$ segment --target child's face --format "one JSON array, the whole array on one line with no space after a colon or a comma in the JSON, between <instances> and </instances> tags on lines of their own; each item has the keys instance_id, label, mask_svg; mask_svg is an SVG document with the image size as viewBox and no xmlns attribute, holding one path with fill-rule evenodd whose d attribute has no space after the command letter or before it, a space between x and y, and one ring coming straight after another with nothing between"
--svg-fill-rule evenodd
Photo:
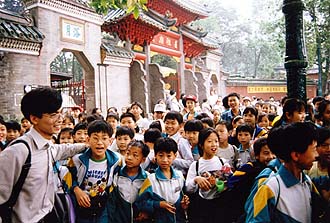
<instances>
[{"instance_id":1,"label":"child's face","mask_svg":"<svg viewBox=\"0 0 330 223\"><path fill-rule=\"evenodd\" d=\"M287 117L289 123L300 122L304 122L306 114L305 115L305 110L301 110L303 111L294 111L292 115L289 115L288 112L286 113ZM329 109L329 115L330 113L330 107Z\"/></svg>"},{"instance_id":2,"label":"child's face","mask_svg":"<svg viewBox=\"0 0 330 223\"><path fill-rule=\"evenodd\" d=\"M31 128L31 124L27 119L23 119L21 122L21 127L25 129L26 130Z\"/></svg>"},{"instance_id":3,"label":"child's face","mask_svg":"<svg viewBox=\"0 0 330 223\"><path fill-rule=\"evenodd\" d=\"M194 146L198 144L198 141L199 131L185 131L185 137L189 142L191 146Z\"/></svg>"},{"instance_id":4,"label":"child's face","mask_svg":"<svg viewBox=\"0 0 330 223\"><path fill-rule=\"evenodd\" d=\"M269 125L269 120L267 116L263 116L261 120L262 121L258 123L259 126L263 128L267 128Z\"/></svg>"},{"instance_id":5,"label":"child's face","mask_svg":"<svg viewBox=\"0 0 330 223\"><path fill-rule=\"evenodd\" d=\"M138 105L134 105L134 107L133 105L130 111L133 115L134 113L134 116L140 116L142 112L142 110Z\"/></svg>"},{"instance_id":6,"label":"child's face","mask_svg":"<svg viewBox=\"0 0 330 223\"><path fill-rule=\"evenodd\" d=\"M270 105L266 104L267 105L262 105L262 112L266 113L267 115L270 111Z\"/></svg>"},{"instance_id":7,"label":"child's face","mask_svg":"<svg viewBox=\"0 0 330 223\"><path fill-rule=\"evenodd\" d=\"M238 132L237 135L238 140L243 147L245 146L249 146L251 138L252 138L249 132Z\"/></svg>"},{"instance_id":8,"label":"child's face","mask_svg":"<svg viewBox=\"0 0 330 223\"><path fill-rule=\"evenodd\" d=\"M225 125L221 124L218 124L215 129L216 130L218 134L220 139L219 141L220 143L224 143L228 141L229 133Z\"/></svg>"},{"instance_id":9,"label":"child's face","mask_svg":"<svg viewBox=\"0 0 330 223\"><path fill-rule=\"evenodd\" d=\"M211 133L206 139L203 145L203 157L209 159L216 155L219 145L219 141L218 137L215 133Z\"/></svg>"},{"instance_id":10,"label":"child's face","mask_svg":"<svg viewBox=\"0 0 330 223\"><path fill-rule=\"evenodd\" d=\"M89 135L87 138L87 142L89 143L92 153L92 158L96 160L101 160L105 158L105 153L110 144L110 137L107 133L101 132L97 132L99 133L93 132L90 137Z\"/></svg>"},{"instance_id":11,"label":"child's face","mask_svg":"<svg viewBox=\"0 0 330 223\"><path fill-rule=\"evenodd\" d=\"M74 128L74 124L71 122L69 118L64 118L62 124L61 128L63 129L64 128L72 128L73 129Z\"/></svg>"},{"instance_id":12,"label":"child's face","mask_svg":"<svg viewBox=\"0 0 330 223\"><path fill-rule=\"evenodd\" d=\"M217 123L220 119L220 112L217 110L213 112L213 117L214 123Z\"/></svg>"},{"instance_id":13,"label":"child's face","mask_svg":"<svg viewBox=\"0 0 330 223\"><path fill-rule=\"evenodd\" d=\"M308 146L307 150L303 153L297 153L294 157L295 161L301 170L310 170L313 165L313 163L318 155L316 148L317 142L313 140L312 144L308 145ZM293 151L291 154L291 158L293 156L292 153L294 153Z\"/></svg>"},{"instance_id":14,"label":"child's face","mask_svg":"<svg viewBox=\"0 0 330 223\"><path fill-rule=\"evenodd\" d=\"M330 165L330 138L329 138L326 140L321 144L317 147L317 151L319 155L319 160L326 164Z\"/></svg>"},{"instance_id":15,"label":"child's face","mask_svg":"<svg viewBox=\"0 0 330 223\"><path fill-rule=\"evenodd\" d=\"M0 124L0 142L5 141L7 136L7 130L5 125Z\"/></svg>"},{"instance_id":16,"label":"child's face","mask_svg":"<svg viewBox=\"0 0 330 223\"><path fill-rule=\"evenodd\" d=\"M107 122L115 132L116 129L118 124L117 118L116 120L114 117L108 117L107 120Z\"/></svg>"},{"instance_id":17,"label":"child's face","mask_svg":"<svg viewBox=\"0 0 330 223\"><path fill-rule=\"evenodd\" d=\"M130 135L120 135L122 136L117 136L116 139L117 147L118 147L120 151L126 150L128 145L131 141L132 139L128 136Z\"/></svg>"},{"instance_id":18,"label":"child's face","mask_svg":"<svg viewBox=\"0 0 330 223\"><path fill-rule=\"evenodd\" d=\"M127 152L125 157L125 161L126 165L128 168L139 167L141 163L143 163L145 161L145 157L143 157L142 150L141 148L135 146L131 146L127 148Z\"/></svg>"},{"instance_id":19,"label":"child's face","mask_svg":"<svg viewBox=\"0 0 330 223\"><path fill-rule=\"evenodd\" d=\"M75 142L78 143L85 143L88 135L87 133L87 129L80 129L78 130L77 130L73 137Z\"/></svg>"},{"instance_id":20,"label":"child's face","mask_svg":"<svg viewBox=\"0 0 330 223\"><path fill-rule=\"evenodd\" d=\"M172 152L174 151L168 152L161 151L157 153L156 153L155 157L158 165L162 170L166 170L170 169L171 166L173 162L176 157L176 153Z\"/></svg>"},{"instance_id":21,"label":"child's face","mask_svg":"<svg viewBox=\"0 0 330 223\"><path fill-rule=\"evenodd\" d=\"M266 145L262 147L259 155L256 155L256 159L260 161L259 162L265 165L269 165L268 164L274 157L273 153L272 153L267 145Z\"/></svg>"},{"instance_id":22,"label":"child's face","mask_svg":"<svg viewBox=\"0 0 330 223\"><path fill-rule=\"evenodd\" d=\"M19 137L20 136L20 132L18 130L10 129L8 130L7 131L7 141L11 141Z\"/></svg>"},{"instance_id":23,"label":"child's face","mask_svg":"<svg viewBox=\"0 0 330 223\"><path fill-rule=\"evenodd\" d=\"M256 122L256 117L250 112L247 113L243 115L243 119L245 123L250 125L254 127Z\"/></svg>"},{"instance_id":24,"label":"child's face","mask_svg":"<svg viewBox=\"0 0 330 223\"><path fill-rule=\"evenodd\" d=\"M192 100L187 100L186 102L186 106L189 111L193 111L195 107L195 102Z\"/></svg>"},{"instance_id":25,"label":"child's face","mask_svg":"<svg viewBox=\"0 0 330 223\"><path fill-rule=\"evenodd\" d=\"M120 124L121 126L125 126L130 128L135 131L136 125L136 124L132 118L130 117L126 117L122 119Z\"/></svg>"},{"instance_id":26,"label":"child's face","mask_svg":"<svg viewBox=\"0 0 330 223\"><path fill-rule=\"evenodd\" d=\"M240 118L242 119L239 119L234 125L233 123L233 128L238 128L236 127L242 124L244 124L244 119Z\"/></svg>"},{"instance_id":27,"label":"child's face","mask_svg":"<svg viewBox=\"0 0 330 223\"><path fill-rule=\"evenodd\" d=\"M63 132L60 134L59 143L62 144L66 144L68 143L73 144L74 142L73 137L71 133L66 131L67 132Z\"/></svg>"},{"instance_id":28,"label":"child's face","mask_svg":"<svg viewBox=\"0 0 330 223\"><path fill-rule=\"evenodd\" d=\"M177 133L179 130L181 126L177 120L175 119L166 119L164 125L165 123L165 132L170 136L171 136Z\"/></svg>"}]
</instances>

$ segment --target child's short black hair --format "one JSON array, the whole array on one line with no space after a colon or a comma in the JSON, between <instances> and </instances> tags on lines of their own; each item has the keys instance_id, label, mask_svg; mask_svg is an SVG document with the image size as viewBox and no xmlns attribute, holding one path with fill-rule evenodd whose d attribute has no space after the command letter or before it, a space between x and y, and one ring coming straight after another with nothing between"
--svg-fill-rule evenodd
<instances>
[{"instance_id":1,"label":"child's short black hair","mask_svg":"<svg viewBox=\"0 0 330 223\"><path fill-rule=\"evenodd\" d=\"M215 129L217 125L224 125L227 129L228 132L232 130L233 128L233 126L231 125L232 124L224 120L220 120L219 122L215 124Z\"/></svg>"},{"instance_id":2,"label":"child's short black hair","mask_svg":"<svg viewBox=\"0 0 330 223\"><path fill-rule=\"evenodd\" d=\"M171 111L167 113L164 118L164 123L167 120L177 120L179 124L182 124L183 122L183 118L182 114L176 111Z\"/></svg>"},{"instance_id":3,"label":"child's short black hair","mask_svg":"<svg viewBox=\"0 0 330 223\"><path fill-rule=\"evenodd\" d=\"M195 118L195 119L202 120L204 118L209 118L209 115L206 113L199 113Z\"/></svg>"},{"instance_id":4,"label":"child's short black hair","mask_svg":"<svg viewBox=\"0 0 330 223\"><path fill-rule=\"evenodd\" d=\"M318 137L317 144L319 146L324 143L324 142L330 138L330 129L328 128L320 127L322 128L319 128L317 129L318 133Z\"/></svg>"},{"instance_id":5,"label":"child's short black hair","mask_svg":"<svg viewBox=\"0 0 330 223\"><path fill-rule=\"evenodd\" d=\"M267 139L266 137L262 137L258 139L254 142L253 146L253 150L255 155L256 156L260 155L262 148L263 147L266 145L267 145Z\"/></svg>"},{"instance_id":6,"label":"child's short black hair","mask_svg":"<svg viewBox=\"0 0 330 223\"><path fill-rule=\"evenodd\" d=\"M100 132L108 134L108 135L110 138L113 134L113 130L107 122L103 120L96 120L88 124L88 126L87 130L88 136L91 136L93 132L94 133L98 133Z\"/></svg>"},{"instance_id":7,"label":"child's short black hair","mask_svg":"<svg viewBox=\"0 0 330 223\"><path fill-rule=\"evenodd\" d=\"M266 112L262 112L258 115L257 119L257 123L261 122L263 117L265 117L269 118L269 114L265 113Z\"/></svg>"},{"instance_id":8,"label":"child's short black hair","mask_svg":"<svg viewBox=\"0 0 330 223\"><path fill-rule=\"evenodd\" d=\"M251 136L252 137L254 130L252 126L248 124L242 123L244 124L239 125L236 129L236 133L238 134L240 132L248 132Z\"/></svg>"},{"instance_id":9,"label":"child's short black hair","mask_svg":"<svg viewBox=\"0 0 330 223\"><path fill-rule=\"evenodd\" d=\"M134 134L135 136L134 130L131 129L131 128L124 126L120 126L122 127L117 128L115 136L116 138L120 136L127 135L132 139L134 138Z\"/></svg>"},{"instance_id":10,"label":"child's short black hair","mask_svg":"<svg viewBox=\"0 0 330 223\"><path fill-rule=\"evenodd\" d=\"M209 127L213 128L214 126L213 120L209 117L206 117L201 119L202 123L207 124Z\"/></svg>"},{"instance_id":11,"label":"child's short black hair","mask_svg":"<svg viewBox=\"0 0 330 223\"><path fill-rule=\"evenodd\" d=\"M255 116L256 119L258 115L258 110L255 108L251 106L249 106L245 108L243 112L243 115L250 113Z\"/></svg>"},{"instance_id":12,"label":"child's short black hair","mask_svg":"<svg viewBox=\"0 0 330 223\"><path fill-rule=\"evenodd\" d=\"M6 126L6 122L5 123L4 119L0 118L0 124ZM7 128L8 127L6 127L6 128Z\"/></svg>"},{"instance_id":13,"label":"child's short black hair","mask_svg":"<svg viewBox=\"0 0 330 223\"><path fill-rule=\"evenodd\" d=\"M39 118L41 118L43 114L56 112L61 108L62 102L62 97L60 92L49 87L43 87L41 88L37 88L32 90L25 95L23 97L21 103L21 110L25 118L31 121L30 119L30 115L33 115Z\"/></svg>"},{"instance_id":14,"label":"child's short black hair","mask_svg":"<svg viewBox=\"0 0 330 223\"><path fill-rule=\"evenodd\" d=\"M100 115L96 113L89 115L86 117L86 121L88 124L96 120L103 120L103 117Z\"/></svg>"},{"instance_id":15,"label":"child's short black hair","mask_svg":"<svg viewBox=\"0 0 330 223\"><path fill-rule=\"evenodd\" d=\"M275 155L287 162L291 161L291 152L293 152L304 153L313 142L313 141L317 141L318 136L316 127L313 123L309 122L297 122L288 125L284 127L284 134L283 132L284 137L282 147L277 150L279 151Z\"/></svg>"},{"instance_id":16,"label":"child's short black hair","mask_svg":"<svg viewBox=\"0 0 330 223\"><path fill-rule=\"evenodd\" d=\"M193 120L189 120L185 123L184 127L184 131L198 131L198 132L202 130L203 128L203 124L201 120L195 119L191 119Z\"/></svg>"},{"instance_id":17,"label":"child's short black hair","mask_svg":"<svg viewBox=\"0 0 330 223\"><path fill-rule=\"evenodd\" d=\"M149 128L151 128L155 129L155 128L159 130L161 132L162 132L162 128L161 124L159 120L156 120L152 122L149 126Z\"/></svg>"},{"instance_id":18,"label":"child's short black hair","mask_svg":"<svg viewBox=\"0 0 330 223\"><path fill-rule=\"evenodd\" d=\"M169 153L171 152L176 153L178 151L178 147L176 141L171 138L161 138L157 139L154 145L154 151L156 155L159 152L164 152Z\"/></svg>"},{"instance_id":19,"label":"child's short black hair","mask_svg":"<svg viewBox=\"0 0 330 223\"><path fill-rule=\"evenodd\" d=\"M132 118L135 123L136 121L135 117L132 113L128 112L127 113L123 113L120 117L120 122L121 122L123 118L130 117Z\"/></svg>"},{"instance_id":20,"label":"child's short black hair","mask_svg":"<svg viewBox=\"0 0 330 223\"><path fill-rule=\"evenodd\" d=\"M112 118L111 117L117 120L118 121L119 121L119 117L118 114L111 112L107 114L106 121L108 118Z\"/></svg>"},{"instance_id":21,"label":"child's short black hair","mask_svg":"<svg viewBox=\"0 0 330 223\"><path fill-rule=\"evenodd\" d=\"M267 138L267 143L269 148L272 152L273 153L277 156L279 150L283 147L284 141L284 126L280 126L278 127L273 127L270 131Z\"/></svg>"},{"instance_id":22,"label":"child's short black hair","mask_svg":"<svg viewBox=\"0 0 330 223\"><path fill-rule=\"evenodd\" d=\"M73 135L73 129L71 128L67 127L62 129L61 130L56 139L56 143L59 144L60 144L60 140L61 134L66 133L64 132L68 132L72 137Z\"/></svg>"},{"instance_id":23,"label":"child's short black hair","mask_svg":"<svg viewBox=\"0 0 330 223\"><path fill-rule=\"evenodd\" d=\"M72 124L73 122L73 126L75 123L74 119L72 115L66 114L63 119L63 120L68 119L69 119Z\"/></svg>"},{"instance_id":24,"label":"child's short black hair","mask_svg":"<svg viewBox=\"0 0 330 223\"><path fill-rule=\"evenodd\" d=\"M73 130L73 135L75 135L78 130L87 130L87 123L83 122L84 123L79 123L76 125L75 126Z\"/></svg>"},{"instance_id":25,"label":"child's short black hair","mask_svg":"<svg viewBox=\"0 0 330 223\"><path fill-rule=\"evenodd\" d=\"M144 141L146 142L155 143L155 142L157 139L162 137L160 132L159 129L155 128L150 128L146 130L144 134Z\"/></svg>"},{"instance_id":26,"label":"child's short black hair","mask_svg":"<svg viewBox=\"0 0 330 223\"><path fill-rule=\"evenodd\" d=\"M149 147L142 141L140 140L132 140L128 145L127 147L129 148L130 147L134 147L132 146L136 147L141 148L143 157L147 157L150 151Z\"/></svg>"},{"instance_id":27,"label":"child's short black hair","mask_svg":"<svg viewBox=\"0 0 330 223\"><path fill-rule=\"evenodd\" d=\"M10 130L16 130L20 132L21 130L21 126L18 122L14 120L9 120L11 121L7 121L5 124L7 131Z\"/></svg>"},{"instance_id":28,"label":"child's short black hair","mask_svg":"<svg viewBox=\"0 0 330 223\"><path fill-rule=\"evenodd\" d=\"M239 101L240 99L240 95L237 93L234 92L227 95L228 99L230 97L237 97Z\"/></svg>"}]
</instances>

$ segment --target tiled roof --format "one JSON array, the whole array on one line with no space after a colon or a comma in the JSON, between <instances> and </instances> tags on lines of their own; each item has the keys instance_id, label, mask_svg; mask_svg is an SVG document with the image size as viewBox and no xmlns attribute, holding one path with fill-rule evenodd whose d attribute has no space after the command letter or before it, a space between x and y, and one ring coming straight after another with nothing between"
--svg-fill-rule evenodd
<instances>
[{"instance_id":1,"label":"tiled roof","mask_svg":"<svg viewBox=\"0 0 330 223\"><path fill-rule=\"evenodd\" d=\"M139 16L138 20L140 20L145 23L155 27L163 31L164 31L168 30L168 26L173 24L169 23L166 22L168 22L164 17L164 20L163 21L153 14L148 12L145 12L141 10ZM126 14L126 11L122 9L112 9L114 10L110 10L108 14L104 17L104 20L109 23L114 23L131 14Z\"/></svg>"},{"instance_id":2,"label":"tiled roof","mask_svg":"<svg viewBox=\"0 0 330 223\"><path fill-rule=\"evenodd\" d=\"M184 25L183 27L182 25L182 34L187 37L207 47L215 49L220 47L218 43L216 40L209 37L207 37L207 32L200 31L196 29L195 29L191 26Z\"/></svg>"},{"instance_id":3,"label":"tiled roof","mask_svg":"<svg viewBox=\"0 0 330 223\"><path fill-rule=\"evenodd\" d=\"M125 48L119 46L115 46L111 44L104 42L103 42L101 46L102 47L106 50L107 54L107 56L110 56L124 58L132 59L134 57L134 53L132 51Z\"/></svg>"},{"instance_id":4,"label":"tiled roof","mask_svg":"<svg viewBox=\"0 0 330 223\"><path fill-rule=\"evenodd\" d=\"M181 7L193 13L200 15L205 16L207 17L211 11L212 10L208 10L205 6L194 2L190 0L171 0Z\"/></svg>"},{"instance_id":5,"label":"tiled roof","mask_svg":"<svg viewBox=\"0 0 330 223\"><path fill-rule=\"evenodd\" d=\"M38 29L37 27L13 22L11 21L0 19L0 38L6 38L24 41L26 41L38 43L42 43L44 36Z\"/></svg>"}]
</instances>

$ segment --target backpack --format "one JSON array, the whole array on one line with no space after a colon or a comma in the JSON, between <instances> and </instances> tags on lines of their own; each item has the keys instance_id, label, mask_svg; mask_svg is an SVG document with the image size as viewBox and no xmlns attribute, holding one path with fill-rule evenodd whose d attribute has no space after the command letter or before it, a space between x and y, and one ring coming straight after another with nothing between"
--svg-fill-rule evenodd
<instances>
[{"instance_id":1,"label":"backpack","mask_svg":"<svg viewBox=\"0 0 330 223\"><path fill-rule=\"evenodd\" d=\"M13 187L12 193L11 194L9 198L5 203L0 205L0 215L3 223L10 223L12 222L11 218L12 216L13 208L16 203L20 192L27 176L31 166L31 150L27 142L23 140L19 139L10 144L10 145L19 144L17 143L22 143L27 147L28 151L28 155L22 167L21 173L16 183Z\"/></svg>"}]
</instances>

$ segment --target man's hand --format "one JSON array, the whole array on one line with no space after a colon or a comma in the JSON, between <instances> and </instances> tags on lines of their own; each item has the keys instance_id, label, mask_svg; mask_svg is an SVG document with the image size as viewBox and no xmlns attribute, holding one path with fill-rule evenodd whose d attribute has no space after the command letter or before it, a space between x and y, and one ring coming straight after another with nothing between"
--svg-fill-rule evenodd
<instances>
[{"instance_id":1,"label":"man's hand","mask_svg":"<svg viewBox=\"0 0 330 223\"><path fill-rule=\"evenodd\" d=\"M89 195L88 195L77 186L77 187L74 188L74 192L78 203L79 205L79 206L87 208L91 206L90 201Z\"/></svg>"}]
</instances>

